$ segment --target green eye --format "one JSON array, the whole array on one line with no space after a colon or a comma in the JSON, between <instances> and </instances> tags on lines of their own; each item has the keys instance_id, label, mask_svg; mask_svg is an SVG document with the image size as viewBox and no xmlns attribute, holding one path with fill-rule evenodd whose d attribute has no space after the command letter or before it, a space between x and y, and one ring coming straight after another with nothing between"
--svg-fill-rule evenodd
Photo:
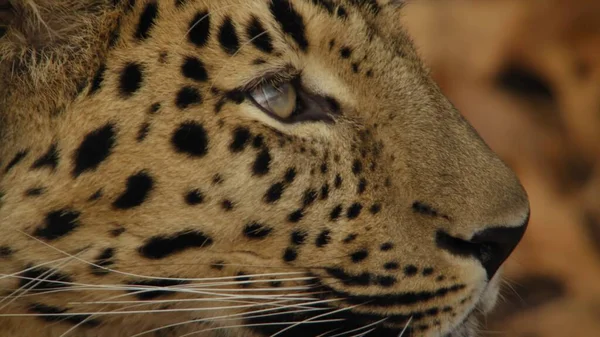
<instances>
[{"instance_id":1,"label":"green eye","mask_svg":"<svg viewBox=\"0 0 600 337\"><path fill-rule=\"evenodd\" d=\"M290 119L296 109L297 101L297 92L295 87L291 83L287 82L280 85L275 85L268 83L259 86L249 93L250 95L256 105L257 105L263 110L275 116L284 120Z\"/></svg>"}]
</instances>

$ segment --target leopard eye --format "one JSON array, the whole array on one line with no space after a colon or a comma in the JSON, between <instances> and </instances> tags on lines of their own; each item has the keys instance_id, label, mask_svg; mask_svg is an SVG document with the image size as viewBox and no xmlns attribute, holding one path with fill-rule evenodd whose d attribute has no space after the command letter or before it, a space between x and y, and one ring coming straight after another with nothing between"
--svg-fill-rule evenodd
<instances>
[{"instance_id":1,"label":"leopard eye","mask_svg":"<svg viewBox=\"0 0 600 337\"><path fill-rule=\"evenodd\" d=\"M296 89L292 83L289 82L277 85L267 83L263 84L257 87L249 93L255 104L268 113L284 120L290 119L296 110L298 94Z\"/></svg>"}]
</instances>

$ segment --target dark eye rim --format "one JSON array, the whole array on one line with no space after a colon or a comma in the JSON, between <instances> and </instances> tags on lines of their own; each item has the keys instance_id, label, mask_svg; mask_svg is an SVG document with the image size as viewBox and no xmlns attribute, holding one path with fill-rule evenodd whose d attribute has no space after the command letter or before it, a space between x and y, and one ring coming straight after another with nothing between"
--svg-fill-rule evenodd
<instances>
[{"instance_id":1,"label":"dark eye rim","mask_svg":"<svg viewBox=\"0 0 600 337\"><path fill-rule=\"evenodd\" d=\"M339 114L339 103L331 97L318 95L310 92L303 87L300 75L286 81L274 81L264 80L250 89L245 90L245 95L249 100L255 106L271 118L285 124L295 124L305 122L316 122L335 123L334 115ZM266 109L253 98L251 92L263 85L270 84L268 85L282 84L282 82L290 83L296 91L296 104L294 110L289 118L283 118L273 113Z\"/></svg>"}]
</instances>

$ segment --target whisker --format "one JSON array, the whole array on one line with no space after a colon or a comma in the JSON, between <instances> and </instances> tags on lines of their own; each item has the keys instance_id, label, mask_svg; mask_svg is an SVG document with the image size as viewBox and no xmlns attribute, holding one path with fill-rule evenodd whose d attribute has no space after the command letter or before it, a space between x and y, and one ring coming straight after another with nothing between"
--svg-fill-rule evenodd
<instances>
[{"instance_id":1,"label":"whisker","mask_svg":"<svg viewBox=\"0 0 600 337\"><path fill-rule=\"evenodd\" d=\"M412 322L413 316L411 316L407 322L404 328L403 329L400 333L398 337L403 337L404 333L407 331L410 324Z\"/></svg>"},{"instance_id":2,"label":"whisker","mask_svg":"<svg viewBox=\"0 0 600 337\"><path fill-rule=\"evenodd\" d=\"M373 323L371 323L365 326L348 331L331 336L328 337L339 337L349 333L353 333L361 330L376 326L382 323L388 319L389 318L385 318L383 319L382 319ZM367 334L368 332L364 332L358 335L364 334ZM369 332L371 331L373 330L370 330ZM374 330L375 328L372 329Z\"/></svg>"},{"instance_id":3,"label":"whisker","mask_svg":"<svg viewBox=\"0 0 600 337\"><path fill-rule=\"evenodd\" d=\"M204 332L219 330L224 329L239 328L243 328L257 326L265 326L284 325L288 325L293 324L298 322L276 322L272 323L250 324L236 325L212 328L200 330L195 332L188 333L178 337L185 337ZM329 323L343 321L343 319L331 319L327 320L313 321L306 323L309 324L314 324Z\"/></svg>"},{"instance_id":4,"label":"whisker","mask_svg":"<svg viewBox=\"0 0 600 337\"><path fill-rule=\"evenodd\" d=\"M359 306L361 305L359 304L360 305L349 306L351 307L342 308L326 313L309 318L301 322L299 322L291 326L285 328L276 333L271 335L270 337L274 337L279 335L286 331L287 331L297 326L306 323L304 322L309 322L315 319L321 318L330 315L345 311L350 310Z\"/></svg>"}]
</instances>

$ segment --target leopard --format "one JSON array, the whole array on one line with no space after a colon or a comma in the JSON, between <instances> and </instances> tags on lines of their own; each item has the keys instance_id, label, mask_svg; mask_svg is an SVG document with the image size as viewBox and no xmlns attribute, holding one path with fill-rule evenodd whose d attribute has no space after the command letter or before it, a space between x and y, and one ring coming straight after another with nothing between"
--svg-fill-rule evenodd
<instances>
[{"instance_id":1,"label":"leopard","mask_svg":"<svg viewBox=\"0 0 600 337\"><path fill-rule=\"evenodd\" d=\"M376 336L475 337L481 320L496 304L502 267L526 231L530 210L527 194L513 171L494 153L436 85L403 25L405 0L6 0L0 2L0 271L0 336L79 337L188 336L217 337Z\"/></svg>"}]
</instances>

